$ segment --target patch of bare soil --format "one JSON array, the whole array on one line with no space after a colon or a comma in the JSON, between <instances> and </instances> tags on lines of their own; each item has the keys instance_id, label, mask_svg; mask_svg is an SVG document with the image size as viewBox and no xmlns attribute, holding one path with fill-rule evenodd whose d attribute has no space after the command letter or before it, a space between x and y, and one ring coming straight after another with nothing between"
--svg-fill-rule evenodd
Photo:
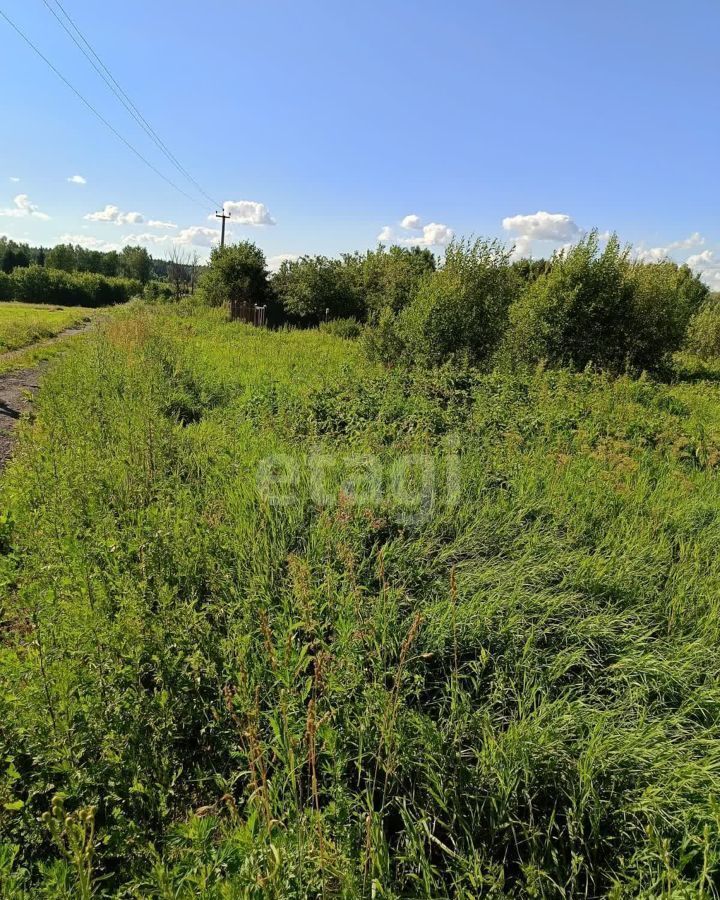
<instances>
[{"instance_id":1,"label":"patch of bare soil","mask_svg":"<svg viewBox=\"0 0 720 900\"><path fill-rule=\"evenodd\" d=\"M31 395L38 388L42 370L39 366L35 368L10 372L0 376L0 469L4 468L8 459L11 455L14 442L14 432L21 415L28 410L31 400Z\"/></svg>"},{"instance_id":2,"label":"patch of bare soil","mask_svg":"<svg viewBox=\"0 0 720 900\"><path fill-rule=\"evenodd\" d=\"M7 372L0 375L0 471L4 468L12 453L15 437L15 430L20 417L29 410L32 402L32 396L38 388L45 364L41 363L35 367ZM42 342L43 346L73 336L86 330L93 324L90 322L66 329L51 339ZM7 361L27 351L27 347L0 355L0 360Z\"/></svg>"}]
</instances>

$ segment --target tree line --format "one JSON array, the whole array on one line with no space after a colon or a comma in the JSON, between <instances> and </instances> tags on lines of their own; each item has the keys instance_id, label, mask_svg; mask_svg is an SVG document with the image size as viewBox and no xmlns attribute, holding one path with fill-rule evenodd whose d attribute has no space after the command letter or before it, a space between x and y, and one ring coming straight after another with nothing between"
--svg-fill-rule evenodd
<instances>
[{"instance_id":1,"label":"tree line","mask_svg":"<svg viewBox=\"0 0 720 900\"><path fill-rule=\"evenodd\" d=\"M668 259L650 263L641 262L613 235L603 247L597 233L593 231L575 245L554 255L552 259L511 261L511 252L497 240L456 239L447 247L442 261L427 249L395 246L337 257L307 256L283 262L278 271L270 276L262 250L249 241L214 251L197 287L200 300L212 306L223 306L233 300L267 306L269 323L314 326L333 321L336 330L348 334L363 332L367 353L384 363L435 366L454 360L486 368L537 364L582 367L592 364L608 370L660 370L689 337L697 344L704 339L707 356L713 313L718 320L716 344L720 352L720 309L706 286L690 268Z\"/></svg>"},{"instance_id":2,"label":"tree line","mask_svg":"<svg viewBox=\"0 0 720 900\"><path fill-rule=\"evenodd\" d=\"M167 277L167 261L152 258L147 250L140 246L126 246L120 251L102 251L89 249L68 243L59 244L51 248L34 247L5 238L0 238L0 272L10 275L15 269L37 266L69 273L86 273L112 277L122 277L136 280L144 284L154 277L158 278Z\"/></svg>"}]
</instances>

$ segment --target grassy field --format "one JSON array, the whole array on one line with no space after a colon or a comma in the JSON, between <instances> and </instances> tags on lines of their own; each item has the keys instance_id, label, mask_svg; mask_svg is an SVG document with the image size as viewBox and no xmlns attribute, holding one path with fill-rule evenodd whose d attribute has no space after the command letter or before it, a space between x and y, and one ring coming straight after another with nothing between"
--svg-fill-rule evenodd
<instances>
[{"instance_id":1,"label":"grassy field","mask_svg":"<svg viewBox=\"0 0 720 900\"><path fill-rule=\"evenodd\" d=\"M83 322L96 311L79 307L61 307L14 302L2 302L0 306L0 353L25 347L36 342L52 337L66 329Z\"/></svg>"},{"instance_id":2,"label":"grassy field","mask_svg":"<svg viewBox=\"0 0 720 900\"><path fill-rule=\"evenodd\" d=\"M717 897L720 869L720 382L699 371L672 385L564 371L502 376L463 371L389 372L365 361L357 343L313 331L272 333L225 322L219 313L136 309L123 311L53 364L1 487L0 728L0 883L2 896L244 897Z\"/></svg>"}]
</instances>

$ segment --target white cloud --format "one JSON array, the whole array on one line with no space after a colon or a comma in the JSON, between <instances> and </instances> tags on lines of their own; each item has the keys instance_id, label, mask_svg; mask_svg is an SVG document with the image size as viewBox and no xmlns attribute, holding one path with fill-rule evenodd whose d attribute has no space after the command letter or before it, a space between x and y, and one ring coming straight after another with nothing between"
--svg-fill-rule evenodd
<instances>
[{"instance_id":1,"label":"white cloud","mask_svg":"<svg viewBox=\"0 0 720 900\"><path fill-rule=\"evenodd\" d=\"M568 241L580 236L581 230L575 222L569 215L539 211L534 214L513 216L504 218L502 224L504 229L519 238L526 238L530 240Z\"/></svg>"},{"instance_id":2,"label":"white cloud","mask_svg":"<svg viewBox=\"0 0 720 900\"><path fill-rule=\"evenodd\" d=\"M566 214L538 211L538 213L505 217L502 221L502 228L514 236L514 247L511 259L518 259L532 254L532 241L546 241L565 244L570 244L582 235L582 231L572 217Z\"/></svg>"},{"instance_id":3,"label":"white cloud","mask_svg":"<svg viewBox=\"0 0 720 900\"><path fill-rule=\"evenodd\" d=\"M271 216L265 204L254 201L246 200L241 200L237 201L225 201L224 206L224 211L230 214L232 224L259 226L266 225L275 225L276 221ZM215 219L215 213L207 217L211 220Z\"/></svg>"},{"instance_id":4,"label":"white cloud","mask_svg":"<svg viewBox=\"0 0 720 900\"><path fill-rule=\"evenodd\" d=\"M123 246L130 245L143 245L147 244L156 245L163 245L173 241L172 235L160 235L152 233L140 233L138 234L130 234L123 236L121 243Z\"/></svg>"},{"instance_id":5,"label":"white cloud","mask_svg":"<svg viewBox=\"0 0 720 900\"><path fill-rule=\"evenodd\" d=\"M59 243L67 243L75 245L79 245L87 249L103 251L119 250L121 245L117 243L107 241L85 234L70 234L66 233L61 235L59 239Z\"/></svg>"},{"instance_id":6,"label":"white cloud","mask_svg":"<svg viewBox=\"0 0 720 900\"><path fill-rule=\"evenodd\" d=\"M401 228L408 230L414 230L419 231L422 227L422 221L420 217L414 214L406 215L401 222Z\"/></svg>"},{"instance_id":7,"label":"white cloud","mask_svg":"<svg viewBox=\"0 0 720 900\"><path fill-rule=\"evenodd\" d=\"M401 239L399 243L409 246L434 247L445 246L450 243L454 235L453 230L446 225L438 223L430 223L422 227L422 235L409 238Z\"/></svg>"},{"instance_id":8,"label":"white cloud","mask_svg":"<svg viewBox=\"0 0 720 900\"><path fill-rule=\"evenodd\" d=\"M695 232L685 239L674 241L665 246L654 247L650 248L643 248L642 245L636 250L635 256L638 261L648 263L658 262L668 258L672 251L682 249L688 249L696 247L702 247L705 243L705 239L699 232ZM690 259L699 259L705 254L698 254ZM707 253L711 251L704 251Z\"/></svg>"},{"instance_id":9,"label":"white cloud","mask_svg":"<svg viewBox=\"0 0 720 900\"><path fill-rule=\"evenodd\" d=\"M138 212L132 212L124 213L115 205L107 204L104 209L96 212L86 214L84 217L86 220L100 222L111 223L119 225L128 224L140 224L144 222L142 214Z\"/></svg>"},{"instance_id":10,"label":"white cloud","mask_svg":"<svg viewBox=\"0 0 720 900\"><path fill-rule=\"evenodd\" d=\"M525 235L521 235L516 238L514 242L514 246L511 255L511 260L515 261L532 255L532 239Z\"/></svg>"},{"instance_id":11,"label":"white cloud","mask_svg":"<svg viewBox=\"0 0 720 900\"><path fill-rule=\"evenodd\" d=\"M716 256L715 251L707 249L697 254L692 255L686 259L686 264L698 274L709 286L715 290L720 290L720 261Z\"/></svg>"},{"instance_id":12,"label":"white cloud","mask_svg":"<svg viewBox=\"0 0 720 900\"><path fill-rule=\"evenodd\" d=\"M220 242L220 231L216 229L199 226L192 226L180 231L177 237L173 237L173 242L180 245L188 245L204 247L210 247Z\"/></svg>"},{"instance_id":13,"label":"white cloud","mask_svg":"<svg viewBox=\"0 0 720 900\"><path fill-rule=\"evenodd\" d=\"M400 224L401 229L421 232L410 237L406 237L395 234L392 227L388 225L384 226L377 237L377 241L384 244L391 243L407 246L436 247L445 246L452 240L454 233L452 229L444 224L432 222L423 226L419 217L415 215L409 215L404 217Z\"/></svg>"},{"instance_id":14,"label":"white cloud","mask_svg":"<svg viewBox=\"0 0 720 900\"><path fill-rule=\"evenodd\" d=\"M377 241L380 243L387 243L393 241L393 236L391 227L386 225L381 230L377 237Z\"/></svg>"},{"instance_id":15,"label":"white cloud","mask_svg":"<svg viewBox=\"0 0 720 900\"><path fill-rule=\"evenodd\" d=\"M705 242L705 238L698 232L695 232L686 239L673 242L668 245L668 250L681 249L691 249L689 248L704 246Z\"/></svg>"},{"instance_id":16,"label":"white cloud","mask_svg":"<svg viewBox=\"0 0 720 900\"><path fill-rule=\"evenodd\" d=\"M272 256L267 259L267 265L269 270L273 272L277 271L284 261L295 261L301 258L300 255L296 254L285 253Z\"/></svg>"},{"instance_id":17,"label":"white cloud","mask_svg":"<svg viewBox=\"0 0 720 900\"><path fill-rule=\"evenodd\" d=\"M169 229L176 229L178 228L177 224L171 222L167 222L159 220L149 220L147 223L148 227L162 228Z\"/></svg>"},{"instance_id":18,"label":"white cloud","mask_svg":"<svg viewBox=\"0 0 720 900\"><path fill-rule=\"evenodd\" d=\"M10 176L9 178L10 182L17 183L21 182L19 177Z\"/></svg>"},{"instance_id":19,"label":"white cloud","mask_svg":"<svg viewBox=\"0 0 720 900\"><path fill-rule=\"evenodd\" d=\"M640 247L635 252L635 257L638 262L645 263L653 263L665 260L668 256L669 248L665 247L642 248Z\"/></svg>"},{"instance_id":20,"label":"white cloud","mask_svg":"<svg viewBox=\"0 0 720 900\"><path fill-rule=\"evenodd\" d=\"M176 234L161 234L149 232L128 234L123 236L121 245L146 245L151 248L172 248L173 246L210 248L220 242L220 230L201 226L192 226L181 230Z\"/></svg>"},{"instance_id":21,"label":"white cloud","mask_svg":"<svg viewBox=\"0 0 720 900\"><path fill-rule=\"evenodd\" d=\"M37 206L31 203L27 194L18 194L14 199L14 207L6 209L0 209L0 216L18 218L32 216L38 219L47 220L51 217L40 211Z\"/></svg>"},{"instance_id":22,"label":"white cloud","mask_svg":"<svg viewBox=\"0 0 720 900\"><path fill-rule=\"evenodd\" d=\"M87 184L86 180L83 176L79 175L74 175L67 178L67 181L72 184L83 185Z\"/></svg>"},{"instance_id":23,"label":"white cloud","mask_svg":"<svg viewBox=\"0 0 720 900\"><path fill-rule=\"evenodd\" d=\"M709 265L715 265L719 264L715 260L714 251L708 249L700 253L687 257L686 264L692 268L703 268Z\"/></svg>"}]
</instances>

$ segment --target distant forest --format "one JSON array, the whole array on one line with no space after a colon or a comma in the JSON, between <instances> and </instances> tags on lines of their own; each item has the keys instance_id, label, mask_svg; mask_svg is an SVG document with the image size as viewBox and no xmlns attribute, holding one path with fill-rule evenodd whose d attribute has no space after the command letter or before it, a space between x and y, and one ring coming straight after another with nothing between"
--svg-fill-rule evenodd
<instances>
[{"instance_id":1,"label":"distant forest","mask_svg":"<svg viewBox=\"0 0 720 900\"><path fill-rule=\"evenodd\" d=\"M112 277L118 276L139 280L144 284L154 278L166 281L172 261L153 258L146 249L140 246L126 246L119 252L114 250L105 252L83 248L79 245L61 244L51 248L33 247L23 243L19 243L4 237L0 237L0 271L9 274L18 268L26 268L34 264L67 272L91 273Z\"/></svg>"}]
</instances>

